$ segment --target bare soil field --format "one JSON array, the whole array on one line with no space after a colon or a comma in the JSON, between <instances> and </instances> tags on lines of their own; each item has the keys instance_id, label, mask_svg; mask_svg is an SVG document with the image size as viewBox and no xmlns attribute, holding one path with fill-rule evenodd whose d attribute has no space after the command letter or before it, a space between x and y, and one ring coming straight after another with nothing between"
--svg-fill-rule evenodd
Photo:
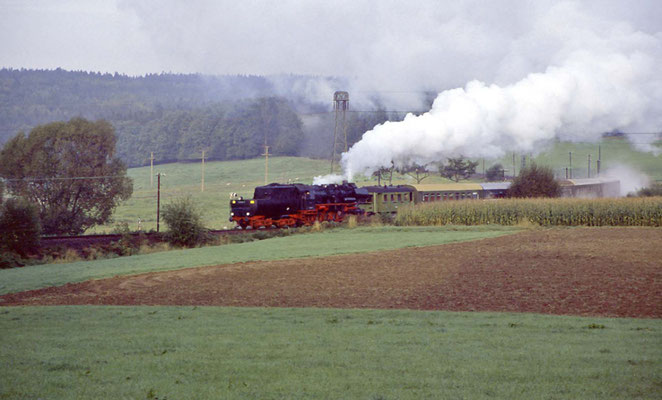
<instances>
[{"instance_id":1,"label":"bare soil field","mask_svg":"<svg viewBox=\"0 0 662 400\"><path fill-rule=\"evenodd\" d=\"M496 238L445 245L330 257L244 263L111 278L0 296L0 305L205 305L228 306L367 308L392 308L432 310L530 312L551 314L662 318L662 228L561 228L532 230Z\"/></svg>"}]
</instances>

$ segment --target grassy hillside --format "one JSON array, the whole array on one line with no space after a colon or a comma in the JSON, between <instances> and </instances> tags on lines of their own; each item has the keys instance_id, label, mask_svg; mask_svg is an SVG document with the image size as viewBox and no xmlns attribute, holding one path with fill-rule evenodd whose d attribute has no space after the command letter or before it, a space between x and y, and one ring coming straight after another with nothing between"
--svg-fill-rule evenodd
<instances>
[{"instance_id":1,"label":"grassy hillside","mask_svg":"<svg viewBox=\"0 0 662 400\"><path fill-rule=\"evenodd\" d=\"M426 398L575 399L657 399L660 395L660 373L662 369L662 322L655 320L546 316L526 314L429 312L377 310L277 309L196 307L22 307L0 308L0 330L4 342L0 349L0 398L25 399L39 398L226 399L419 399Z\"/></svg>"},{"instance_id":2,"label":"grassy hillside","mask_svg":"<svg viewBox=\"0 0 662 400\"><path fill-rule=\"evenodd\" d=\"M569 166L569 152L572 152L573 178L586 178L588 171L588 155L591 155L591 176L595 177L597 169L598 145L600 146L602 160L601 165L601 172L605 173L611 169L623 165L628 166L646 175L654 180L662 180L662 154L656 156L652 153L636 151L628 141L622 138L606 138L597 144L561 142L555 143L552 147L534 157L535 162L552 167L557 175L564 176L564 169ZM512 152L498 161L507 169L512 169ZM519 172L521 165L521 154L516 154L516 172ZM662 144L658 141L656 147L662 152Z\"/></svg>"},{"instance_id":3,"label":"grassy hillside","mask_svg":"<svg viewBox=\"0 0 662 400\"><path fill-rule=\"evenodd\" d=\"M229 194L234 192L245 197L251 197L255 186L264 184L265 170L264 158L251 160L220 162L206 162L205 167L205 191L201 192L201 181L202 171L200 163L182 163L158 165L154 167L154 173L161 173L161 205L180 196L191 196L199 205L203 215L203 221L210 228L219 229L232 226L228 221L229 213ZM134 180L134 193L131 199L120 206L115 213L115 221L128 223L131 230L138 230L138 217L143 220L142 226L144 230L156 229L156 177L150 182L150 167L131 168L128 173ZM602 140L602 170L606 171L611 168L623 164L627 165L644 173L653 179L662 180L662 155L656 156L650 153L643 153L633 150L625 140L616 138ZM329 161L290 157L279 157L269 159L269 173L268 182L291 182L312 183L314 177L330 173ZM534 158L541 164L552 166L560 173L567 166L569 150L573 152L574 177L580 177L586 174L586 154L592 154L594 161L597 157L597 144L585 144L557 143L550 149ZM501 162L507 170L512 166L512 156L508 155L501 160L485 160L485 167L489 168L494 162ZM376 184L376 180L357 175L356 183L360 186ZM393 183L413 183L412 178L395 174ZM423 182L434 183L449 182L435 173ZM107 232L113 229L113 223L108 225L94 228L91 232ZM516 167L519 172L521 161L518 154ZM482 172L482 161L477 170Z\"/></svg>"}]
</instances>

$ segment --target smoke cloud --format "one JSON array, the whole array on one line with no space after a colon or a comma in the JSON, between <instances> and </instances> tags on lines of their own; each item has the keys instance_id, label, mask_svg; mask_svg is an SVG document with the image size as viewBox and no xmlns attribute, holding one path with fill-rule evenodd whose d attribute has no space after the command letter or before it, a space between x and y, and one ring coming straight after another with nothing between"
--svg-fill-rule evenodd
<instances>
[{"instance_id":1,"label":"smoke cloud","mask_svg":"<svg viewBox=\"0 0 662 400\"><path fill-rule=\"evenodd\" d=\"M630 193L634 193L641 189L650 186L650 178L640 171L626 165L617 165L604 172L604 177L619 180L620 186L621 196L625 196Z\"/></svg>"},{"instance_id":2,"label":"smoke cloud","mask_svg":"<svg viewBox=\"0 0 662 400\"><path fill-rule=\"evenodd\" d=\"M528 73L523 79L509 84L488 84L474 79L463 87L444 91L437 96L430 111L418 116L410 114L401 122L387 122L367 132L341 159L345 172L350 179L355 174L369 174L384 166L403 166L414 162L423 165L457 156L495 158L509 151L535 153L542 150L546 143L556 138L573 141L597 141L603 133L616 130L624 132L659 132L662 127L662 73L659 67L662 60L662 33L646 34L623 22L598 20L583 13L576 3L562 3L550 8L536 20L536 29L520 39L512 54L501 63L501 71L512 71L514 67L526 64L526 49L538 42L565 42L562 46L549 56L551 63L541 71ZM637 135L637 141L645 140L648 135Z\"/></svg>"}]
</instances>

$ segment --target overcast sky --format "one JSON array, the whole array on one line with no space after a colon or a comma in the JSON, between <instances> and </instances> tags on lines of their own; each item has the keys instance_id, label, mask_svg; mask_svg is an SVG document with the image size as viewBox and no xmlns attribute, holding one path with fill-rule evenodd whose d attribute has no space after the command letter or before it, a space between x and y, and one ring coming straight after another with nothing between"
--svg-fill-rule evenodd
<instances>
[{"instance_id":1,"label":"overcast sky","mask_svg":"<svg viewBox=\"0 0 662 400\"><path fill-rule=\"evenodd\" d=\"M652 0L570 2L563 12L568 14L563 27L545 26L541 29L539 18L560 2L539 0L531 1L440 1L281 0L277 1L223 0L178 1L100 0L0 0L0 67L81 70L123 73L133 75L164 72L222 74L268 74L287 73L342 76L370 81L383 90L414 90L460 86L472 79L501 83L517 80L529 72L544 69L568 35L557 35L556 29L567 33L575 26L622 23L648 34L662 33L662 1Z\"/></svg>"}]
</instances>

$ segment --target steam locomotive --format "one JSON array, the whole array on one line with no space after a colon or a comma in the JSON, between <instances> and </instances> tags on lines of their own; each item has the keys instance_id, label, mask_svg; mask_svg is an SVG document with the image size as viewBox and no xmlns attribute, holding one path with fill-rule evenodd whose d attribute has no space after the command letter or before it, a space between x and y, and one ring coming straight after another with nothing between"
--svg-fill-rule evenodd
<instances>
[{"instance_id":1,"label":"steam locomotive","mask_svg":"<svg viewBox=\"0 0 662 400\"><path fill-rule=\"evenodd\" d=\"M373 197L366 189L359 188L353 183L342 182L342 184L316 185L292 184L282 184L274 183L264 186L256 187L253 199L232 198L230 219L243 229L249 227L256 229L263 227L293 227L313 224L317 221L321 222L328 221L341 222L348 215L362 214L363 210L358 205L368 203Z\"/></svg>"}]
</instances>

